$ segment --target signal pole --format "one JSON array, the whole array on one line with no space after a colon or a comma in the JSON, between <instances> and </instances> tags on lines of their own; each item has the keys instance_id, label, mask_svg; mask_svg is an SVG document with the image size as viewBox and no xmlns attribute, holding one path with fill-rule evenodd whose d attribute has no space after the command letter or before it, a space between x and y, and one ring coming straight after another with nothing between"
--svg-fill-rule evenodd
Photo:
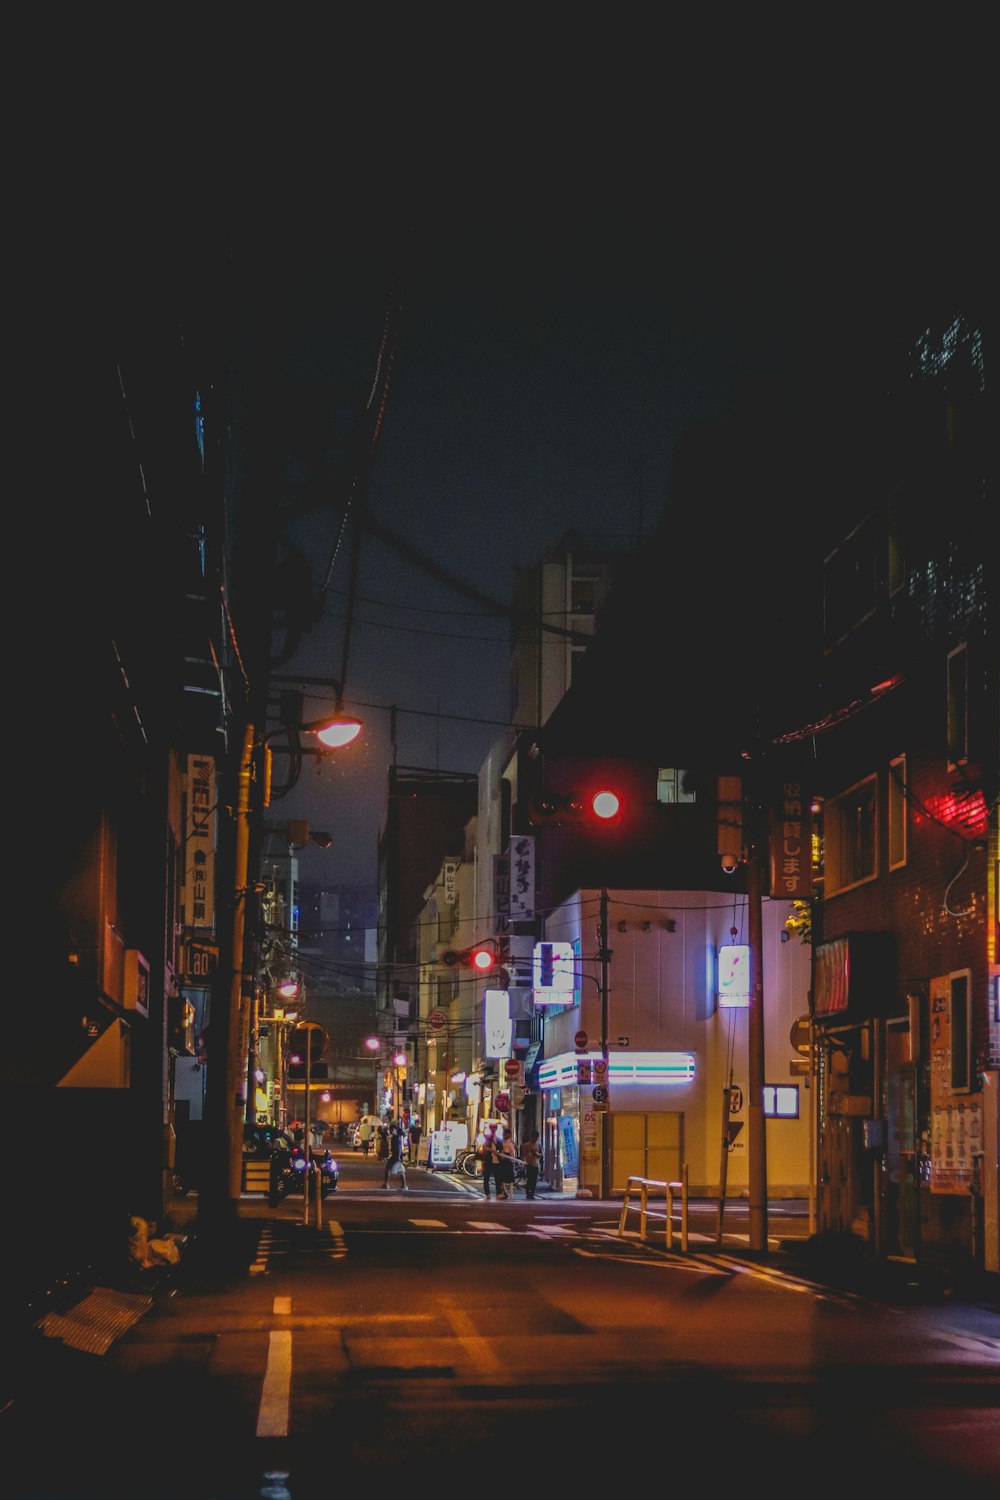
<instances>
[{"instance_id":1,"label":"signal pole","mask_svg":"<svg viewBox=\"0 0 1000 1500\"><path fill-rule=\"evenodd\" d=\"M747 809L749 827L747 873L748 933L751 963L751 989L748 1022L748 1141L749 1239L751 1250L766 1252L768 1247L766 1129L763 1094L765 1079L764 1017L763 1008L763 942L761 848L761 823L759 809L752 800L754 794L752 789Z\"/></svg>"},{"instance_id":2,"label":"signal pole","mask_svg":"<svg viewBox=\"0 0 1000 1500\"><path fill-rule=\"evenodd\" d=\"M612 955L608 945L608 924L609 894L606 887L601 889L599 909L599 941L601 1020L601 1051L604 1062L605 1085L609 1093L602 1115L601 1142L600 1193L602 1199L610 1196L611 1184L610 1104L609 1036L609 963Z\"/></svg>"}]
</instances>

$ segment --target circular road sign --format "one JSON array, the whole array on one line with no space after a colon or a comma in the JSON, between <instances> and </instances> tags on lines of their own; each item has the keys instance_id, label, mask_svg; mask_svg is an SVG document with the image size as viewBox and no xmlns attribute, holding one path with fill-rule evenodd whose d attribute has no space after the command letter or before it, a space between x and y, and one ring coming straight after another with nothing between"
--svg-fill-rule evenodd
<instances>
[{"instance_id":1,"label":"circular road sign","mask_svg":"<svg viewBox=\"0 0 1000 1500\"><path fill-rule=\"evenodd\" d=\"M790 1044L799 1053L807 1056L809 1052L809 1014L797 1018L792 1024L789 1035Z\"/></svg>"},{"instance_id":2,"label":"circular road sign","mask_svg":"<svg viewBox=\"0 0 1000 1500\"><path fill-rule=\"evenodd\" d=\"M577 1049L582 1051L587 1049L589 1039L587 1032L583 1030L579 1030L575 1035L575 1045Z\"/></svg>"},{"instance_id":3,"label":"circular road sign","mask_svg":"<svg viewBox=\"0 0 1000 1500\"><path fill-rule=\"evenodd\" d=\"M598 1086L593 1089L592 1099L597 1103L603 1103L607 1101L608 1095L607 1087L602 1086Z\"/></svg>"},{"instance_id":4,"label":"circular road sign","mask_svg":"<svg viewBox=\"0 0 1000 1500\"><path fill-rule=\"evenodd\" d=\"M506 1060L504 1066L505 1075L509 1079L516 1079L520 1077L521 1071L521 1064L520 1060L511 1058Z\"/></svg>"},{"instance_id":5,"label":"circular road sign","mask_svg":"<svg viewBox=\"0 0 1000 1500\"><path fill-rule=\"evenodd\" d=\"M440 1010L433 1010L428 1017L428 1025L431 1029L436 1030L442 1029L446 1024L447 1018L444 1012Z\"/></svg>"},{"instance_id":6,"label":"circular road sign","mask_svg":"<svg viewBox=\"0 0 1000 1500\"><path fill-rule=\"evenodd\" d=\"M502 1092L497 1095L496 1103L497 1109L501 1112L507 1112L510 1108L511 1103L510 1096L507 1092Z\"/></svg>"}]
</instances>

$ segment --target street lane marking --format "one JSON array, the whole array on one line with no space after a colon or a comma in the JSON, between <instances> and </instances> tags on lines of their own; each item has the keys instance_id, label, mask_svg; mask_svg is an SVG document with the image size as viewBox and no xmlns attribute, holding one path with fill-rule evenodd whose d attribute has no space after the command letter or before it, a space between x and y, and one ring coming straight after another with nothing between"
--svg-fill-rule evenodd
<instances>
[{"instance_id":1,"label":"street lane marking","mask_svg":"<svg viewBox=\"0 0 1000 1500\"><path fill-rule=\"evenodd\" d=\"M418 1227L447 1228L446 1222L434 1219L425 1219L413 1218L409 1221L414 1225Z\"/></svg>"},{"instance_id":2,"label":"street lane marking","mask_svg":"<svg viewBox=\"0 0 1000 1500\"><path fill-rule=\"evenodd\" d=\"M490 1221L469 1221L470 1227L481 1230L511 1234L512 1230L511 1226L497 1223Z\"/></svg>"},{"instance_id":3,"label":"street lane marking","mask_svg":"<svg viewBox=\"0 0 1000 1500\"><path fill-rule=\"evenodd\" d=\"M331 1219L327 1224L328 1231L333 1241L333 1248L331 1252L331 1259L343 1258L347 1253L346 1241L342 1225L339 1221Z\"/></svg>"},{"instance_id":4,"label":"street lane marking","mask_svg":"<svg viewBox=\"0 0 1000 1500\"><path fill-rule=\"evenodd\" d=\"M287 1315L291 1313L292 1304L292 1300L290 1296L275 1296L273 1300L273 1313L276 1315Z\"/></svg>"},{"instance_id":5,"label":"street lane marking","mask_svg":"<svg viewBox=\"0 0 1000 1500\"><path fill-rule=\"evenodd\" d=\"M474 1322L463 1309L450 1303L446 1305L445 1312L459 1342L469 1355L477 1369L483 1372L492 1374L501 1369L501 1361L493 1346L492 1340L479 1334Z\"/></svg>"},{"instance_id":6,"label":"street lane marking","mask_svg":"<svg viewBox=\"0 0 1000 1500\"><path fill-rule=\"evenodd\" d=\"M269 1336L268 1356L258 1414L256 1433L258 1437L286 1436L288 1432L291 1375L292 1369L292 1331L272 1330Z\"/></svg>"}]
</instances>

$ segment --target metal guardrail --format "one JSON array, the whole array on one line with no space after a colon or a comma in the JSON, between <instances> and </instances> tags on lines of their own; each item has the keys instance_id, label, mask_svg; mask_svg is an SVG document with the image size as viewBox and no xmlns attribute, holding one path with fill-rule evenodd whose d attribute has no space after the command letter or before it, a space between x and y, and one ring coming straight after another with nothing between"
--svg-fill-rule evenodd
<instances>
[{"instance_id":1,"label":"metal guardrail","mask_svg":"<svg viewBox=\"0 0 1000 1500\"><path fill-rule=\"evenodd\" d=\"M651 1191L664 1193L666 1201L666 1216L665 1239L667 1249L672 1249L674 1236L673 1217L675 1199L680 1199L681 1251L688 1252L688 1166L683 1164L681 1181L665 1181L636 1176L628 1176L617 1235L624 1237L627 1215L630 1207L634 1207L631 1200L635 1190L639 1193L640 1228L639 1235L642 1240L646 1240L646 1227L649 1195Z\"/></svg>"}]
</instances>

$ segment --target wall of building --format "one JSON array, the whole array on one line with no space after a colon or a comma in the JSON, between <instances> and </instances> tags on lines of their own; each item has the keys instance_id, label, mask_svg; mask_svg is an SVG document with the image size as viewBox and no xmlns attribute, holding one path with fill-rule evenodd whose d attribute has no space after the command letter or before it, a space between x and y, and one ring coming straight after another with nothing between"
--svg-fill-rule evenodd
<instances>
[{"instance_id":1,"label":"wall of building","mask_svg":"<svg viewBox=\"0 0 1000 1500\"><path fill-rule=\"evenodd\" d=\"M729 1152L727 1194L747 1194L748 1009L719 1009L716 998L716 955L720 945L747 942L746 896L723 900L717 892L614 891L608 894L608 1060L636 1053L691 1053L695 1063L691 1082L610 1084L610 1111L683 1112L683 1155L688 1166L691 1193L714 1196L720 1181L723 1091L731 1082L741 1092L742 1104L729 1118L744 1125ZM799 1118L767 1119L767 1190L774 1198L807 1196L809 1188L811 1090L791 1070L798 1055L790 1039L793 1023L808 1012L811 950L796 940L781 941L791 903L765 900L762 908L763 949L765 1083L798 1087ZM576 1033L585 1031L590 1049L600 1049L602 1010L596 935L600 892L578 891L546 921L546 939L580 944L582 980L577 1004L548 1016L545 1028L545 1059L574 1053Z\"/></svg>"}]
</instances>

